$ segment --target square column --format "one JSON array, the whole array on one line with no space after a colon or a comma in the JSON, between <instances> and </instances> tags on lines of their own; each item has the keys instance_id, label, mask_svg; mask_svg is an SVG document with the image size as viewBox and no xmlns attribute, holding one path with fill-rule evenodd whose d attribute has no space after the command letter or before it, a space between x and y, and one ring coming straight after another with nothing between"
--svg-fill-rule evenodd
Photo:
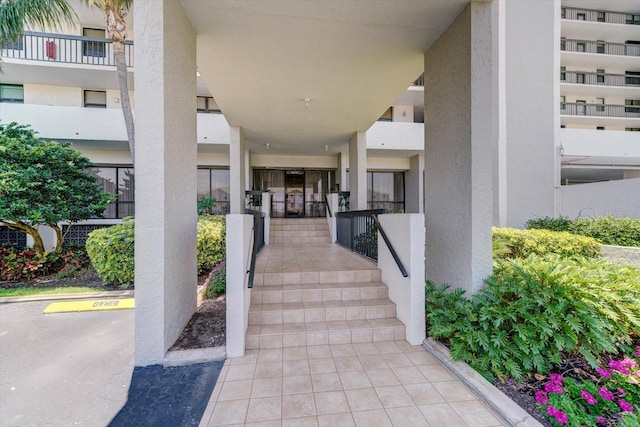
<instances>
[{"instance_id":1,"label":"square column","mask_svg":"<svg viewBox=\"0 0 640 427\"><path fill-rule=\"evenodd\" d=\"M244 214L245 210L245 198L248 157L246 151L245 139L241 128L236 126L230 126L230 144L229 148L230 174L230 214Z\"/></svg>"},{"instance_id":2,"label":"square column","mask_svg":"<svg viewBox=\"0 0 640 427\"><path fill-rule=\"evenodd\" d=\"M135 279L136 297L135 320L135 365L142 366L162 363L167 350L174 342L196 309L196 258L197 190L196 85L196 35L180 2L169 0L137 0L134 4L134 22L136 46L136 152Z\"/></svg>"},{"instance_id":3,"label":"square column","mask_svg":"<svg viewBox=\"0 0 640 427\"><path fill-rule=\"evenodd\" d=\"M367 174L366 137L366 132L357 131L349 140L349 172L350 210L367 210Z\"/></svg>"},{"instance_id":4,"label":"square column","mask_svg":"<svg viewBox=\"0 0 640 427\"><path fill-rule=\"evenodd\" d=\"M474 293L482 287L483 279L492 273L492 251L491 232L493 208L493 161L494 153L493 98L497 93L492 77L493 70L492 55L492 8L496 2L472 1L425 54L425 160L426 278L438 284L447 283Z\"/></svg>"},{"instance_id":5,"label":"square column","mask_svg":"<svg viewBox=\"0 0 640 427\"><path fill-rule=\"evenodd\" d=\"M422 154L411 156L410 161L410 169L405 174L405 213L424 213L424 155Z\"/></svg>"},{"instance_id":6,"label":"square column","mask_svg":"<svg viewBox=\"0 0 640 427\"><path fill-rule=\"evenodd\" d=\"M337 154L337 163L336 180L336 184L339 184L340 191L349 191L346 185L347 181L346 177L347 175L347 163L348 165L346 153L341 152Z\"/></svg>"}]
</instances>

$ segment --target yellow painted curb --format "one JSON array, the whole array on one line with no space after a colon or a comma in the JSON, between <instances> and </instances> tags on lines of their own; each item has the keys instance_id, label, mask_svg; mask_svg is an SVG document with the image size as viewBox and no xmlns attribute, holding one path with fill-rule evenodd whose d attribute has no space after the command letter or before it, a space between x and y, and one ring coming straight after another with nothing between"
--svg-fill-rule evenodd
<instances>
[{"instance_id":1,"label":"yellow painted curb","mask_svg":"<svg viewBox=\"0 0 640 427\"><path fill-rule=\"evenodd\" d=\"M125 299L111 299L91 300L75 301L55 302L48 305L43 312L44 314L70 312L95 311L113 310L132 309L135 307L134 300L133 298L127 298Z\"/></svg>"}]
</instances>

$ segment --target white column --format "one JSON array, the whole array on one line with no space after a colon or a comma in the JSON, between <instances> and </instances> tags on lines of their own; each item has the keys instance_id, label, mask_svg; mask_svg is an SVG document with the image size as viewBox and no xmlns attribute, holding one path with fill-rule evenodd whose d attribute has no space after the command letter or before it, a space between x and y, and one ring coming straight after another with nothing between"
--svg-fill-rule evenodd
<instances>
[{"instance_id":1,"label":"white column","mask_svg":"<svg viewBox=\"0 0 640 427\"><path fill-rule=\"evenodd\" d=\"M480 289L484 278L492 273L491 231L493 207L493 124L493 97L497 95L492 79L492 2L472 1L425 54L425 158L426 278L437 283L449 283L473 293Z\"/></svg>"},{"instance_id":2,"label":"white column","mask_svg":"<svg viewBox=\"0 0 640 427\"><path fill-rule=\"evenodd\" d=\"M269 244L270 227L271 201L271 196L269 192L262 192L262 202L261 211L265 215L264 220L264 240L265 246Z\"/></svg>"},{"instance_id":3,"label":"white column","mask_svg":"<svg viewBox=\"0 0 640 427\"><path fill-rule=\"evenodd\" d=\"M405 213L424 213L424 178L424 155L422 154L411 156L410 161L410 169L405 174Z\"/></svg>"},{"instance_id":4,"label":"white column","mask_svg":"<svg viewBox=\"0 0 640 427\"><path fill-rule=\"evenodd\" d=\"M230 164L230 213L235 214L243 214L245 210L246 171L247 157L244 136L241 128L236 126L230 126L230 144L229 148Z\"/></svg>"},{"instance_id":5,"label":"white column","mask_svg":"<svg viewBox=\"0 0 640 427\"><path fill-rule=\"evenodd\" d=\"M349 139L349 154L350 210L367 210L367 177L366 134L365 132L358 131Z\"/></svg>"},{"instance_id":6,"label":"white column","mask_svg":"<svg viewBox=\"0 0 640 427\"><path fill-rule=\"evenodd\" d=\"M523 227L527 220L537 216L554 216L557 212L557 194L560 183L560 168L559 149L560 137L559 90L560 54L559 45L560 35L560 0L531 0L527 1L506 1L504 5L505 17L505 93L506 111L505 116L506 150L503 154L506 164L505 173L501 176L500 189L506 189L506 219L500 221L509 227Z\"/></svg>"},{"instance_id":7,"label":"white column","mask_svg":"<svg viewBox=\"0 0 640 427\"><path fill-rule=\"evenodd\" d=\"M346 181L347 167L348 163L346 157L346 153L337 153L337 163L338 167L336 173L336 183L339 184L339 191L347 191L349 190L346 185Z\"/></svg>"},{"instance_id":8,"label":"white column","mask_svg":"<svg viewBox=\"0 0 640 427\"><path fill-rule=\"evenodd\" d=\"M197 145L196 138L196 35L181 4L172 0L136 0L134 18L136 49L136 157L135 170L136 176L135 285L136 289L135 362L138 366L162 363L167 349L171 346L196 309L196 225L197 221L196 190Z\"/></svg>"}]
</instances>

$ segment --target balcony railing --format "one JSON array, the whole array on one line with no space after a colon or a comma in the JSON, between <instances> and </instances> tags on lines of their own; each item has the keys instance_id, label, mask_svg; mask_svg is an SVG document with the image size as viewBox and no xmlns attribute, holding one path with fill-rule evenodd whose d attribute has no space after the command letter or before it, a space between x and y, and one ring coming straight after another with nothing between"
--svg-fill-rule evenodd
<instances>
[{"instance_id":1,"label":"balcony railing","mask_svg":"<svg viewBox=\"0 0 640 427\"><path fill-rule=\"evenodd\" d=\"M25 32L21 38L8 44L0 52L0 57L50 62L108 66L115 66L115 61L111 40L93 37L31 32ZM133 67L134 63L133 41L126 41L125 46L125 59L128 67Z\"/></svg>"},{"instance_id":2,"label":"balcony railing","mask_svg":"<svg viewBox=\"0 0 640 427\"><path fill-rule=\"evenodd\" d=\"M640 12L634 14L630 14L619 12L614 12L579 8L561 7L561 16L563 19L596 22L612 23L619 24L640 25Z\"/></svg>"},{"instance_id":3,"label":"balcony railing","mask_svg":"<svg viewBox=\"0 0 640 427\"><path fill-rule=\"evenodd\" d=\"M640 105L622 105L600 104L572 103L565 103L560 103L560 112L562 115L583 116L611 117L634 118L640 118Z\"/></svg>"},{"instance_id":4,"label":"balcony railing","mask_svg":"<svg viewBox=\"0 0 640 427\"><path fill-rule=\"evenodd\" d=\"M614 86L640 87L640 75L632 75L616 74L600 73L577 71L561 71L560 80L563 83L584 84L591 85Z\"/></svg>"},{"instance_id":5,"label":"balcony railing","mask_svg":"<svg viewBox=\"0 0 640 427\"><path fill-rule=\"evenodd\" d=\"M423 72L412 84L414 86L424 86L424 74Z\"/></svg>"},{"instance_id":6,"label":"balcony railing","mask_svg":"<svg viewBox=\"0 0 640 427\"><path fill-rule=\"evenodd\" d=\"M632 56L640 56L640 44L624 43L616 43L600 41L576 40L562 38L560 49L564 51L592 53L613 55Z\"/></svg>"}]
</instances>

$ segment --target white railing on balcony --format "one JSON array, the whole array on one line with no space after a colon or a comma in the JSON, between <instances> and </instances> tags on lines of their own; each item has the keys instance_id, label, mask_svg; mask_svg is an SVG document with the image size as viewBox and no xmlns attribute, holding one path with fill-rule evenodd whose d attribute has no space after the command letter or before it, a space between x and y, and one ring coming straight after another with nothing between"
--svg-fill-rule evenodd
<instances>
[{"instance_id":1,"label":"white railing on balcony","mask_svg":"<svg viewBox=\"0 0 640 427\"><path fill-rule=\"evenodd\" d=\"M584 84L591 85L614 86L640 87L640 75L629 75L619 74L601 73L578 71L561 71L560 76L560 81L563 83Z\"/></svg>"},{"instance_id":2,"label":"white railing on balcony","mask_svg":"<svg viewBox=\"0 0 640 427\"><path fill-rule=\"evenodd\" d=\"M615 117L630 118L640 118L640 105L622 105L600 104L572 103L564 102L560 104L560 112L562 115L583 116Z\"/></svg>"},{"instance_id":3,"label":"white railing on balcony","mask_svg":"<svg viewBox=\"0 0 640 427\"><path fill-rule=\"evenodd\" d=\"M579 40L562 38L560 49L565 51L617 55L628 56L640 56L640 44L626 43L616 43L600 41Z\"/></svg>"},{"instance_id":4,"label":"white railing on balcony","mask_svg":"<svg viewBox=\"0 0 640 427\"><path fill-rule=\"evenodd\" d=\"M8 44L0 52L0 58L12 58L37 61L77 64L109 66L115 66L115 61L111 40L93 37L33 32L26 32L19 39ZM125 56L128 67L133 67L134 61L133 41L126 41L125 46Z\"/></svg>"},{"instance_id":5,"label":"white railing on balcony","mask_svg":"<svg viewBox=\"0 0 640 427\"><path fill-rule=\"evenodd\" d=\"M640 10L636 13L628 13L597 10L579 8L563 7L561 9L561 15L562 19L575 20L621 24L640 25Z\"/></svg>"}]
</instances>

